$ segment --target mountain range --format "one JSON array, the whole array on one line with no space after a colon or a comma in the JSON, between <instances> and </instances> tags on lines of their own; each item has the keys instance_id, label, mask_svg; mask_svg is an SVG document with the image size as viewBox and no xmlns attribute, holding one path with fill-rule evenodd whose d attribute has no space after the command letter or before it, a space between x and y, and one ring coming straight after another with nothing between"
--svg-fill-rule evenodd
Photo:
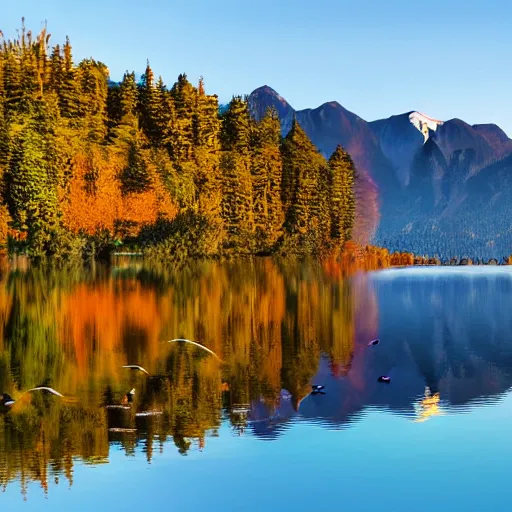
<instances>
[{"instance_id":1,"label":"mountain range","mask_svg":"<svg viewBox=\"0 0 512 512\"><path fill-rule=\"evenodd\" d=\"M288 133L294 117L323 155L328 158L339 143L350 153L358 169L357 190L358 202L355 237L358 242L371 242L394 251L404 251L443 258L466 257L477 259L499 258L512 253L512 140L495 124L470 125L459 119L440 121L419 112L413 111L370 122L349 111L337 102L328 102L314 109L295 110L285 99L269 86L263 86L252 92L248 98L251 115L257 119L261 118L269 107L275 108L279 114L283 136Z\"/></svg>"}]
</instances>

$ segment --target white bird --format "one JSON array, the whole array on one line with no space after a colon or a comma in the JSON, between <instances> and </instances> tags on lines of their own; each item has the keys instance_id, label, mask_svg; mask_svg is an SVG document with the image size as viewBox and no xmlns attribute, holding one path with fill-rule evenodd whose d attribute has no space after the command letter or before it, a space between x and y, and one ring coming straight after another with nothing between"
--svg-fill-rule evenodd
<instances>
[{"instance_id":1,"label":"white bird","mask_svg":"<svg viewBox=\"0 0 512 512\"><path fill-rule=\"evenodd\" d=\"M221 361L223 360L218 356L218 355L208 348L201 344L197 342L185 339L172 339L174 340L169 340L168 343L177 342L183 342L192 344L198 347L203 349L211 354Z\"/></svg>"},{"instance_id":2,"label":"white bird","mask_svg":"<svg viewBox=\"0 0 512 512\"><path fill-rule=\"evenodd\" d=\"M46 391L54 395L63 398L65 397L61 394L52 388L42 386L30 389L22 393L21 397L31 392L38 391ZM0 404L8 408L12 407L16 402L11 396L6 393L0 395Z\"/></svg>"},{"instance_id":3,"label":"white bird","mask_svg":"<svg viewBox=\"0 0 512 512\"><path fill-rule=\"evenodd\" d=\"M47 391L50 393L62 398L64 397L63 395L52 388L42 386L40 387L33 388L28 390L27 393L30 392L41 390L43 391Z\"/></svg>"},{"instance_id":4,"label":"white bird","mask_svg":"<svg viewBox=\"0 0 512 512\"><path fill-rule=\"evenodd\" d=\"M148 375L149 375L149 372L145 369L142 367L138 365L125 365L121 367L123 368L135 370L138 370L143 372Z\"/></svg>"}]
</instances>

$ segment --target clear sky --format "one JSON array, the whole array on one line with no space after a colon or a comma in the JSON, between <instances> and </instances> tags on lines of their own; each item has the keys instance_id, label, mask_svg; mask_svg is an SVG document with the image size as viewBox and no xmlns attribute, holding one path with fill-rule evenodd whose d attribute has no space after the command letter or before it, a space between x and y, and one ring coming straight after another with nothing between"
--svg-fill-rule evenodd
<instances>
[{"instance_id":1,"label":"clear sky","mask_svg":"<svg viewBox=\"0 0 512 512\"><path fill-rule=\"evenodd\" d=\"M14 35L24 15L28 27L37 32L45 18L54 44L70 36L76 60L91 56L108 64L113 79L120 79L125 69L142 72L148 57L155 74L161 74L170 86L180 72L186 72L193 82L203 74L208 92L217 93L222 102L227 102L233 94L249 93L260 85L271 85L297 109L317 106L324 102L336 100L368 121L412 110L419 110L442 120L458 117L470 123L496 122L512 137L512 2L508 0L261 0L252 3L242 0L18 0L11 2L0 0L0 28L7 36Z\"/></svg>"}]
</instances>

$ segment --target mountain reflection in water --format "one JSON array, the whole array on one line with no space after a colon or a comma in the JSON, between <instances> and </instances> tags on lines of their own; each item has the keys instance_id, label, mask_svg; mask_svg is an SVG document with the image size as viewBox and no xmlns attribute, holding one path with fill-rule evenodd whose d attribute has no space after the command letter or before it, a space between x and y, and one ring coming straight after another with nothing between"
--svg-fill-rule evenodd
<instances>
[{"instance_id":1,"label":"mountain reflection in water","mask_svg":"<svg viewBox=\"0 0 512 512\"><path fill-rule=\"evenodd\" d=\"M275 440L298 422L317 423L328 429L357 428L358 420L373 410L385 410L418 423L498 400L512 385L512 323L508 303L512 288L512 275L506 267L491 272L407 269L357 274L347 278L336 266L262 259L235 263L203 263L177 272L154 268L136 260L119 260L111 267L98 266L86 272L82 270L55 271L4 267L0 284L0 389L19 399L10 411L0 414L0 484L5 488L18 481L24 494L30 481L38 481L46 491L49 481L64 479L72 486L76 461L87 464L109 463L109 452L114 446L133 456L141 446L148 462L172 440L178 453L185 455L192 449L208 451L208 437L218 436L222 425L230 425L233 434ZM48 384L65 395L63 400L43 393L21 396L24 389ZM195 347L181 343L165 343L174 338L197 340L221 356L222 362ZM312 383L325 385L325 395L310 395ZM124 395L135 387L134 402L121 407ZM142 365L150 374L121 367L130 364ZM381 374L392 377L389 385L376 381ZM369 347L368 341L378 336L382 343Z\"/></svg>"}]
</instances>

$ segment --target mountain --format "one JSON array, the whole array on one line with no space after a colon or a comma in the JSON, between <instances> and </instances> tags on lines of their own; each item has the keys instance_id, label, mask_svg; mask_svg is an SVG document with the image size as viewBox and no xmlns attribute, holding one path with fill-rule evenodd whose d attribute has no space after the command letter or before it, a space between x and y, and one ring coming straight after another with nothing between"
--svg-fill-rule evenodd
<instances>
[{"instance_id":1,"label":"mountain","mask_svg":"<svg viewBox=\"0 0 512 512\"><path fill-rule=\"evenodd\" d=\"M512 140L496 124L483 124L471 125L460 119L440 121L416 110L370 122L364 120L335 101L326 103L314 109L295 110L286 100L269 86L257 88L249 97L250 111L255 118L260 118L269 107L276 108L281 120L283 135L287 133L294 116L318 149L328 158L339 143L351 154L359 173L357 188L360 200L356 218L359 241L370 237L372 242L390 249L440 257L500 258L512 253L512 223L508 220L512 211Z\"/></svg>"},{"instance_id":2,"label":"mountain","mask_svg":"<svg viewBox=\"0 0 512 512\"><path fill-rule=\"evenodd\" d=\"M268 108L275 108L279 114L283 136L287 134L290 129L294 116L324 157L329 158L340 142L350 154L359 171L356 182L356 193L360 199L356 211L356 228L354 234L355 239L361 242L367 242L375 233L379 220L378 189L370 174L370 168L376 175L384 167L384 173L388 172L387 166L382 164L385 159L380 151L377 139L369 127L368 123L336 102L327 103L315 109L296 110L281 96L269 86L264 86L257 89L250 94L248 100L250 112L255 119L259 119L264 115Z\"/></svg>"}]
</instances>

